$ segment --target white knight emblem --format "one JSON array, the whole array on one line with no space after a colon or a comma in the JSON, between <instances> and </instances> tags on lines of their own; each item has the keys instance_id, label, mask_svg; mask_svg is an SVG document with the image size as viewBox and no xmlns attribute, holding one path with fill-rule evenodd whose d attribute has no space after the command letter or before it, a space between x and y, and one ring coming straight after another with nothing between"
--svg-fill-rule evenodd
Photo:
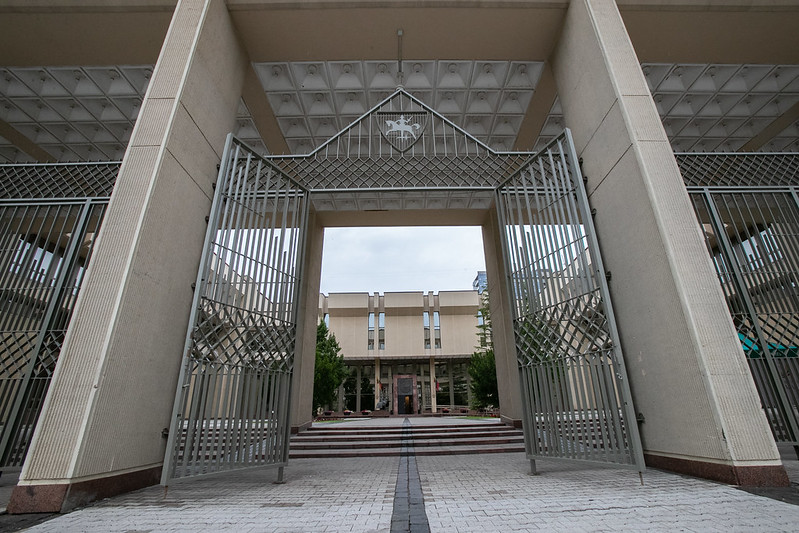
<instances>
[{"instance_id":1,"label":"white knight emblem","mask_svg":"<svg viewBox=\"0 0 799 533\"><path fill-rule=\"evenodd\" d=\"M409 133L415 140L417 136L413 129L420 130L422 125L415 123L411 124L407 118L402 114L396 121L389 120L385 120L387 128L385 132L386 135L396 132L399 132L399 139L404 140L409 138L405 135Z\"/></svg>"},{"instance_id":2,"label":"white knight emblem","mask_svg":"<svg viewBox=\"0 0 799 533\"><path fill-rule=\"evenodd\" d=\"M380 132L383 137L392 147L400 152L406 151L420 139L427 122L427 112L412 112L385 112L376 114L376 118Z\"/></svg>"}]
</instances>

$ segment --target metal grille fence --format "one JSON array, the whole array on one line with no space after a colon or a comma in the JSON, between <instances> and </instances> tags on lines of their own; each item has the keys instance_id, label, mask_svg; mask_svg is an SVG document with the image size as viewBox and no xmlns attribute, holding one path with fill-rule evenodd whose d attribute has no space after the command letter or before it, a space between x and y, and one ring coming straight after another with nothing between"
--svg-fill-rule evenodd
<instances>
[{"instance_id":1,"label":"metal grille fence","mask_svg":"<svg viewBox=\"0 0 799 533\"><path fill-rule=\"evenodd\" d=\"M268 161L229 136L217 184L195 295L184 359L169 437L163 483L175 478L259 465L284 465L288 457L289 405L296 336L296 323L300 270L309 202L306 191Z\"/></svg>"},{"instance_id":2,"label":"metal grille fence","mask_svg":"<svg viewBox=\"0 0 799 533\"><path fill-rule=\"evenodd\" d=\"M565 458L631 465L643 471L644 462L628 384L606 283L580 171L572 148L571 138L568 131L557 138L541 153L529 159L523 167L498 189L497 201L500 224L505 238L503 244L510 297L513 307L515 339L525 414L524 424L528 457Z\"/></svg>"},{"instance_id":3,"label":"metal grille fence","mask_svg":"<svg viewBox=\"0 0 799 533\"><path fill-rule=\"evenodd\" d=\"M799 184L799 154L678 154L677 158L689 191L698 220L704 231L705 241L759 394L761 403L776 441L799 446L799 308L799 201L796 188Z\"/></svg>"},{"instance_id":4,"label":"metal grille fence","mask_svg":"<svg viewBox=\"0 0 799 533\"><path fill-rule=\"evenodd\" d=\"M72 313L96 239L120 163L83 164L0 165L0 259L0 425L0 467L14 467L22 465L51 380Z\"/></svg>"}]
</instances>

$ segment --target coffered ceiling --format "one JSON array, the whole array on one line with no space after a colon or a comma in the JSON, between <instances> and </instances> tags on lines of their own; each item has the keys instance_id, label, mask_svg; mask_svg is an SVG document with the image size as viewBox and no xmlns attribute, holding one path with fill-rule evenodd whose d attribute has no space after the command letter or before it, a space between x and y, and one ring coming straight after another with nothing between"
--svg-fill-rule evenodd
<instances>
[{"instance_id":1,"label":"coffered ceiling","mask_svg":"<svg viewBox=\"0 0 799 533\"><path fill-rule=\"evenodd\" d=\"M674 151L731 151L756 149L764 151L799 151L799 118L791 119L799 108L799 65L646 63L641 65ZM122 159L152 72L153 65L116 65L57 67L0 67L0 120L58 161L118 160ZM262 62L253 65L274 116L292 154L307 153L352 122L396 89L400 76L397 60ZM402 84L407 90L498 152L512 150L541 76L543 62L519 61L407 60L402 62ZM268 150L243 100L238 111L235 134L265 154ZM534 146L536 150L562 131L566 124L558 101L554 101ZM0 135L0 162L23 162L37 159L20 148L20 143ZM751 144L759 135L762 142Z\"/></svg>"}]
</instances>

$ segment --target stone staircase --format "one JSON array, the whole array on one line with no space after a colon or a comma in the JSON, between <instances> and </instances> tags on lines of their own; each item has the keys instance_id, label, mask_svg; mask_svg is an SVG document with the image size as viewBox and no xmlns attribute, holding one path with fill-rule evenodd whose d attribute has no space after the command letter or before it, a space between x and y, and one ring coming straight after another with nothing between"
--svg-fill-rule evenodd
<instances>
[{"instance_id":1,"label":"stone staircase","mask_svg":"<svg viewBox=\"0 0 799 533\"><path fill-rule=\"evenodd\" d=\"M456 425L448 424L403 425L403 419L396 418L394 423L371 426L343 423L320 427L316 426L291 437L290 458L368 457L414 455L448 455L518 452L524 452L523 433L519 430L500 423L464 423Z\"/></svg>"}]
</instances>

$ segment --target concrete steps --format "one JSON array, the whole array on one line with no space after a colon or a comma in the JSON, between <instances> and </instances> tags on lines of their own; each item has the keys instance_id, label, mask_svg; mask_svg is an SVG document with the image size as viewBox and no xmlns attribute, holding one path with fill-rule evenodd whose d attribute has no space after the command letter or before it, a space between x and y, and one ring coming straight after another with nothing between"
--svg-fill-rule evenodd
<instances>
[{"instance_id":1,"label":"concrete steps","mask_svg":"<svg viewBox=\"0 0 799 533\"><path fill-rule=\"evenodd\" d=\"M405 429L398 418L396 425L371 427L365 426L349 427L345 424L322 428L314 427L291 438L290 458L374 457L413 455L449 455L518 452L524 452L523 434L520 430L498 423L480 423L456 425L447 424L435 425L413 425Z\"/></svg>"}]
</instances>

